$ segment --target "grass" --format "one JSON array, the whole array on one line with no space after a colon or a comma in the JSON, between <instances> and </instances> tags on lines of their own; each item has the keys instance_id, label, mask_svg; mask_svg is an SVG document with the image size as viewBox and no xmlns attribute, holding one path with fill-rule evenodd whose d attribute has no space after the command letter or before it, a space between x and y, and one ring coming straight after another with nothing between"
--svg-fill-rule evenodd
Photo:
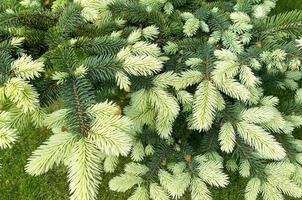
<instances>
[{"instance_id":1,"label":"grass","mask_svg":"<svg viewBox=\"0 0 302 200\"><path fill-rule=\"evenodd\" d=\"M57 167L45 174L37 177L33 177L25 173L24 168L27 159L30 155L32 151L36 149L39 145L49 137L49 133L44 130L29 130L22 133L19 138L18 143L15 144L12 149L0 151L0 200L66 200L68 199L68 186L66 173L66 169L63 167ZM246 180L240 179L236 176L232 176L231 184L225 189L212 189L213 197L214 200L243 200L244 188L246 184ZM98 200L125 200L130 195L128 194L110 192L108 189L108 180L110 180L111 176L106 176L100 187ZM278 7L273 11L276 13L287 10L291 10L299 8L302 8L302 0L279 0ZM183 200L191 198L184 197Z\"/></svg>"}]
</instances>

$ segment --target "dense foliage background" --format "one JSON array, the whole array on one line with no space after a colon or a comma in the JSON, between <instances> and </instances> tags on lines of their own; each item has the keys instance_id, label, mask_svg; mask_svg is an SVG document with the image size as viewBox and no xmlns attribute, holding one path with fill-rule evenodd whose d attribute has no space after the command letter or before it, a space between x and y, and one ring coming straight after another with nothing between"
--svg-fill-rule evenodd
<instances>
[{"instance_id":1,"label":"dense foliage background","mask_svg":"<svg viewBox=\"0 0 302 200\"><path fill-rule=\"evenodd\" d=\"M22 141L22 146L19 142L11 149L0 152L0 163L3 163L0 169L0 199L3 200L35 200L37 199L52 200L56 199L61 200L68 199L68 186L65 177L66 172L63 168L59 168L52 170L48 173L37 177L33 177L25 173L24 168L27 158L32 154L30 153L38 147L49 135L47 131L42 129L37 131L33 131L30 129L20 135L19 141ZM230 199L235 200L243 199L243 195L245 184L242 183L245 181L240 179L233 175L231 183L227 189L219 189L212 191L214 200L225 200ZM279 0L278 5L274 12L277 13L281 11L297 9L298 8L302 8L302 4L301 0ZM112 200L126 199L127 193L125 196L109 191L106 185L102 183L100 193L102 199L106 198ZM102 180L105 184L111 177L106 176L107 180Z\"/></svg>"}]
</instances>

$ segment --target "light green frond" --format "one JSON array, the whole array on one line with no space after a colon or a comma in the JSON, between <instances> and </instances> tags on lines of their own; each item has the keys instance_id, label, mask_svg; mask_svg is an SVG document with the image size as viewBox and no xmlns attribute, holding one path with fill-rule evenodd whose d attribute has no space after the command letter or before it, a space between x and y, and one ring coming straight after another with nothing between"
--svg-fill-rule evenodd
<instances>
[{"instance_id":1,"label":"light green frond","mask_svg":"<svg viewBox=\"0 0 302 200\"><path fill-rule=\"evenodd\" d=\"M23 46L22 45L23 41L24 43L25 37L13 37L10 42L11 45L17 47Z\"/></svg>"},{"instance_id":2,"label":"light green frond","mask_svg":"<svg viewBox=\"0 0 302 200\"><path fill-rule=\"evenodd\" d=\"M118 157L114 156L106 156L105 160L104 161L103 167L105 172L109 172L110 173L114 172L117 166L119 160Z\"/></svg>"},{"instance_id":3,"label":"light green frond","mask_svg":"<svg viewBox=\"0 0 302 200\"><path fill-rule=\"evenodd\" d=\"M14 129L9 128L0 126L0 150L6 148L10 148L12 144L16 141L17 137L16 130Z\"/></svg>"},{"instance_id":4,"label":"light green frond","mask_svg":"<svg viewBox=\"0 0 302 200\"><path fill-rule=\"evenodd\" d=\"M217 110L220 111L224 110L226 106L226 103L221 93L219 91L217 94Z\"/></svg>"},{"instance_id":5,"label":"light green frond","mask_svg":"<svg viewBox=\"0 0 302 200\"><path fill-rule=\"evenodd\" d=\"M301 165L297 164L296 167L295 173L293 174L293 178L292 178L295 183L297 183L301 188L302 186L302 169Z\"/></svg>"},{"instance_id":6,"label":"light green frond","mask_svg":"<svg viewBox=\"0 0 302 200\"><path fill-rule=\"evenodd\" d=\"M286 116L285 119L291 123L293 127L301 127L302 125L302 116L298 115L300 116L296 115L288 115L290 116Z\"/></svg>"},{"instance_id":7,"label":"light green frond","mask_svg":"<svg viewBox=\"0 0 302 200\"><path fill-rule=\"evenodd\" d=\"M287 195L295 198L299 198L302 197L302 188L295 183L295 182L291 180L287 177L281 176L269 176L267 179L269 183L277 188L278 188L278 190L283 192L283 193Z\"/></svg>"},{"instance_id":8,"label":"light green frond","mask_svg":"<svg viewBox=\"0 0 302 200\"><path fill-rule=\"evenodd\" d=\"M227 187L225 186L229 183L229 179L227 175L223 172L223 166L221 162L215 161L209 161L200 163L198 168L199 174L198 172L199 176L202 180L210 185L218 187Z\"/></svg>"},{"instance_id":9,"label":"light green frond","mask_svg":"<svg viewBox=\"0 0 302 200\"><path fill-rule=\"evenodd\" d=\"M65 120L68 110L69 109L61 109L47 115L43 123L46 126L51 129L54 128L61 127L65 125L66 125L66 118Z\"/></svg>"},{"instance_id":10,"label":"light green frond","mask_svg":"<svg viewBox=\"0 0 302 200\"><path fill-rule=\"evenodd\" d=\"M142 32L143 37L147 39L152 40L156 38L160 32L159 31L158 27L157 27L153 25L149 26L148 26L143 29Z\"/></svg>"},{"instance_id":11,"label":"light green frond","mask_svg":"<svg viewBox=\"0 0 302 200\"><path fill-rule=\"evenodd\" d=\"M208 23L207 25L205 21L201 20L200 23L200 27L203 32L209 33L210 31L209 27Z\"/></svg>"},{"instance_id":12,"label":"light green frond","mask_svg":"<svg viewBox=\"0 0 302 200\"><path fill-rule=\"evenodd\" d=\"M5 88L5 93L10 100L14 103L16 104L16 106L26 113L29 112L33 112L36 108L37 110L39 100L38 99L38 94L32 85L31 85L26 81L22 79L18 78L12 78L6 83Z\"/></svg>"},{"instance_id":13,"label":"light green frond","mask_svg":"<svg viewBox=\"0 0 302 200\"><path fill-rule=\"evenodd\" d=\"M118 60L123 61L128 57L133 56L131 52L131 47L129 46L125 47L123 47L117 54L116 56Z\"/></svg>"},{"instance_id":14,"label":"light green frond","mask_svg":"<svg viewBox=\"0 0 302 200\"><path fill-rule=\"evenodd\" d=\"M172 197L177 199L181 197L184 193L187 187L189 186L191 178L189 174L184 172L176 175L172 175L168 172L164 170L160 170L158 175L159 177L160 183L163 187Z\"/></svg>"},{"instance_id":15,"label":"light green frond","mask_svg":"<svg viewBox=\"0 0 302 200\"><path fill-rule=\"evenodd\" d=\"M198 19L194 17L187 19L183 27L183 31L186 36L190 37L196 34L196 33L200 26L200 22L199 19Z\"/></svg>"},{"instance_id":16,"label":"light green frond","mask_svg":"<svg viewBox=\"0 0 302 200\"><path fill-rule=\"evenodd\" d=\"M69 76L70 75L66 72L54 72L51 77L53 81L54 80L57 81L57 84L61 84L65 82L65 81Z\"/></svg>"},{"instance_id":17,"label":"light green frond","mask_svg":"<svg viewBox=\"0 0 302 200\"><path fill-rule=\"evenodd\" d=\"M163 47L163 49L165 52L166 53L170 55L174 55L178 50L178 48L179 48L177 44L170 41L166 42L168 43Z\"/></svg>"},{"instance_id":18,"label":"light green frond","mask_svg":"<svg viewBox=\"0 0 302 200\"><path fill-rule=\"evenodd\" d=\"M300 88L296 90L295 98L295 102L299 104L302 104L302 88Z\"/></svg>"},{"instance_id":19,"label":"light green frond","mask_svg":"<svg viewBox=\"0 0 302 200\"><path fill-rule=\"evenodd\" d=\"M265 96L267 97L263 97L260 102L263 106L275 107L276 106L279 104L279 99L277 97L271 96Z\"/></svg>"},{"instance_id":20,"label":"light green frond","mask_svg":"<svg viewBox=\"0 0 302 200\"><path fill-rule=\"evenodd\" d=\"M219 60L214 63L215 65L215 67L213 71L212 72L212 77L216 82L220 82L224 80L223 79L227 78L231 78L235 77L238 73L240 68L239 64L236 60L232 60L228 59L230 60Z\"/></svg>"},{"instance_id":21,"label":"light green frond","mask_svg":"<svg viewBox=\"0 0 302 200\"><path fill-rule=\"evenodd\" d=\"M302 140L296 139L292 141L292 143L296 151L297 150L298 152L302 152Z\"/></svg>"},{"instance_id":22,"label":"light green frond","mask_svg":"<svg viewBox=\"0 0 302 200\"><path fill-rule=\"evenodd\" d=\"M145 152L146 156L150 156L154 154L155 152L154 146L152 144L148 144L145 148Z\"/></svg>"},{"instance_id":23,"label":"light green frond","mask_svg":"<svg viewBox=\"0 0 302 200\"><path fill-rule=\"evenodd\" d=\"M266 200L284 200L284 198L281 192L276 188L269 183L265 182L266 183L263 183L261 188L262 188L263 199Z\"/></svg>"},{"instance_id":24,"label":"light green frond","mask_svg":"<svg viewBox=\"0 0 302 200\"><path fill-rule=\"evenodd\" d=\"M232 51L225 49L219 49L221 50L216 50L214 51L214 55L220 60L236 61L238 60L237 56Z\"/></svg>"},{"instance_id":25,"label":"light green frond","mask_svg":"<svg viewBox=\"0 0 302 200\"><path fill-rule=\"evenodd\" d=\"M215 79L215 83L218 88L225 93L230 96L237 99L246 102L244 101L248 101L251 95L250 91L243 85L238 82L234 79L222 79L224 80L216 81Z\"/></svg>"},{"instance_id":26,"label":"light green frond","mask_svg":"<svg viewBox=\"0 0 302 200\"><path fill-rule=\"evenodd\" d=\"M121 72L117 71L119 72L116 72L115 76L116 82L119 87L121 90L125 90L127 92L131 91L130 90L131 83L129 78L125 73Z\"/></svg>"},{"instance_id":27,"label":"light green frond","mask_svg":"<svg viewBox=\"0 0 302 200\"><path fill-rule=\"evenodd\" d=\"M110 180L109 184L109 188L114 191L120 192L124 192L128 190L134 186L135 185L140 184L143 180L143 179L132 174L122 174L122 175L114 177L114 178Z\"/></svg>"},{"instance_id":28,"label":"light green frond","mask_svg":"<svg viewBox=\"0 0 302 200\"><path fill-rule=\"evenodd\" d=\"M106 115L108 116L120 114L121 111L119 106L118 106L114 103L110 101L106 101L104 102L98 103L92 106L89 110L89 112L95 116L102 115L102 116Z\"/></svg>"},{"instance_id":29,"label":"light green frond","mask_svg":"<svg viewBox=\"0 0 302 200\"><path fill-rule=\"evenodd\" d=\"M245 191L245 200L257 200L257 197L261 190L261 180L259 178L255 177L251 179L250 179L248 183L247 184Z\"/></svg>"},{"instance_id":30,"label":"light green frond","mask_svg":"<svg viewBox=\"0 0 302 200\"><path fill-rule=\"evenodd\" d=\"M161 137L163 138L167 138L171 133L172 129L172 125L179 112L180 108L176 99L176 98L164 90L163 90L159 88L154 88L149 91L149 98L151 105L155 108L157 112L156 125L156 129Z\"/></svg>"},{"instance_id":31,"label":"light green frond","mask_svg":"<svg viewBox=\"0 0 302 200\"><path fill-rule=\"evenodd\" d=\"M12 67L13 70L17 77L19 77L23 79L27 79L27 80L35 78L40 76L40 73L44 71L44 66L43 62L39 61L33 61L31 56L28 56L24 54L24 55L13 62L11 67Z\"/></svg>"},{"instance_id":32,"label":"light green frond","mask_svg":"<svg viewBox=\"0 0 302 200\"><path fill-rule=\"evenodd\" d=\"M193 177L191 183L191 196L192 200L212 200L211 194L206 185L200 178L196 177Z\"/></svg>"},{"instance_id":33,"label":"light green frond","mask_svg":"<svg viewBox=\"0 0 302 200\"><path fill-rule=\"evenodd\" d=\"M172 174L178 174L183 173L186 167L186 164L183 162L179 162L177 163L171 163L168 165L168 169L174 173Z\"/></svg>"},{"instance_id":34,"label":"light green frond","mask_svg":"<svg viewBox=\"0 0 302 200\"><path fill-rule=\"evenodd\" d=\"M141 89L131 94L131 100L130 104L133 105L135 105L135 110L142 111L144 111L149 105L149 95L148 91L144 89ZM131 116L130 118L132 118Z\"/></svg>"},{"instance_id":35,"label":"light green frond","mask_svg":"<svg viewBox=\"0 0 302 200\"><path fill-rule=\"evenodd\" d=\"M139 76L146 76L151 75L160 71L162 71L161 70L163 66L163 62L156 58L152 56L149 56L142 55L138 56L130 56L126 57L123 63L123 69L128 73L132 75Z\"/></svg>"},{"instance_id":36,"label":"light green frond","mask_svg":"<svg viewBox=\"0 0 302 200\"><path fill-rule=\"evenodd\" d=\"M241 53L243 50L243 46L237 34L229 30L224 32L223 32L221 40L222 40L224 46L231 50L232 51L236 53Z\"/></svg>"},{"instance_id":37,"label":"light green frond","mask_svg":"<svg viewBox=\"0 0 302 200\"><path fill-rule=\"evenodd\" d=\"M239 173L241 176L247 178L245 177L249 177L251 172L250 171L251 168L250 163L248 160L243 160L240 164L239 169Z\"/></svg>"},{"instance_id":38,"label":"light green frond","mask_svg":"<svg viewBox=\"0 0 302 200\"><path fill-rule=\"evenodd\" d=\"M275 132L286 132L286 130L289 124L286 121L283 117L281 113L275 108L271 110L272 115L272 119L270 121L260 124L264 127L269 130L271 130Z\"/></svg>"},{"instance_id":39,"label":"light green frond","mask_svg":"<svg viewBox=\"0 0 302 200\"><path fill-rule=\"evenodd\" d=\"M226 163L226 168L228 171L235 172L238 170L238 166L235 160L233 159L229 159Z\"/></svg>"},{"instance_id":40,"label":"light green frond","mask_svg":"<svg viewBox=\"0 0 302 200\"><path fill-rule=\"evenodd\" d=\"M193 68L199 66L201 63L202 65L203 60L199 58L188 58L190 59L186 60L185 64L188 66Z\"/></svg>"},{"instance_id":41,"label":"light green frond","mask_svg":"<svg viewBox=\"0 0 302 200\"><path fill-rule=\"evenodd\" d=\"M127 39L128 43L131 44L135 43L135 42L139 41L142 35L142 31L141 29L137 29L132 32L130 34Z\"/></svg>"},{"instance_id":42,"label":"light green frond","mask_svg":"<svg viewBox=\"0 0 302 200\"><path fill-rule=\"evenodd\" d=\"M131 152L131 159L134 161L142 161L144 159L145 155L144 147L142 143L138 141L139 142L135 142L133 146L133 148Z\"/></svg>"},{"instance_id":43,"label":"light green frond","mask_svg":"<svg viewBox=\"0 0 302 200\"><path fill-rule=\"evenodd\" d=\"M11 120L12 117L10 112L4 111L0 111L0 128L1 128L10 124Z\"/></svg>"},{"instance_id":44,"label":"light green frond","mask_svg":"<svg viewBox=\"0 0 302 200\"><path fill-rule=\"evenodd\" d=\"M274 113L274 109L271 107L266 106L262 106L260 107L256 107L250 108L242 112L241 117L241 119L247 122L248 123L254 123L256 124L268 122L273 119Z\"/></svg>"},{"instance_id":45,"label":"light green frond","mask_svg":"<svg viewBox=\"0 0 302 200\"><path fill-rule=\"evenodd\" d=\"M235 131L231 123L229 122L225 122L221 127L219 134L219 139L222 152L223 151L227 153L231 153L233 150L234 149L236 136Z\"/></svg>"},{"instance_id":46,"label":"light green frond","mask_svg":"<svg viewBox=\"0 0 302 200\"><path fill-rule=\"evenodd\" d=\"M2 86L0 86L0 104L4 104L6 100L5 91L4 87Z\"/></svg>"},{"instance_id":47,"label":"light green frond","mask_svg":"<svg viewBox=\"0 0 302 200\"><path fill-rule=\"evenodd\" d=\"M240 71L239 77L241 81L245 86L250 87L254 87L259 81L258 79L254 74L251 69L247 66L241 66Z\"/></svg>"},{"instance_id":48,"label":"light green frond","mask_svg":"<svg viewBox=\"0 0 302 200\"><path fill-rule=\"evenodd\" d=\"M250 124L245 122L241 122L237 124L238 133L243 140L248 144L256 149L260 153L267 158L278 160L283 159L286 155L285 151L282 147L275 139L275 138L259 126L252 124Z\"/></svg>"},{"instance_id":49,"label":"light green frond","mask_svg":"<svg viewBox=\"0 0 302 200\"><path fill-rule=\"evenodd\" d=\"M100 182L101 165L100 152L95 145L86 140L87 139L82 138L76 144L75 143L68 161L68 174L70 197L71 200L95 200L97 196L97 193Z\"/></svg>"},{"instance_id":50,"label":"light green frond","mask_svg":"<svg viewBox=\"0 0 302 200\"><path fill-rule=\"evenodd\" d=\"M209 130L214 120L215 115L215 111L217 103L217 94L218 92L214 85L209 81L205 80L198 87L195 94L193 105L193 121L192 123L193 127L199 130Z\"/></svg>"},{"instance_id":51,"label":"light green frond","mask_svg":"<svg viewBox=\"0 0 302 200\"><path fill-rule=\"evenodd\" d=\"M273 162L267 165L265 169L265 171L268 175L273 176L280 176L289 177L294 173L296 168L295 165L287 161L281 161L279 162Z\"/></svg>"},{"instance_id":52,"label":"light green frond","mask_svg":"<svg viewBox=\"0 0 302 200\"><path fill-rule=\"evenodd\" d=\"M138 187L134 192L132 196L127 199L129 200L148 200L150 199L148 193L147 189L143 186L138 186Z\"/></svg>"},{"instance_id":53,"label":"light green frond","mask_svg":"<svg viewBox=\"0 0 302 200\"><path fill-rule=\"evenodd\" d=\"M126 156L129 152L132 144L132 140L130 136L131 124L130 120L126 117L122 116L117 113L117 115L100 115L96 116L95 120L94 120L88 136L89 140L93 142L102 152L106 154L115 156L122 155ZM99 114L102 106L100 106L98 112ZM113 107L109 103L109 108ZM112 112L116 109L110 111Z\"/></svg>"},{"instance_id":54,"label":"light green frond","mask_svg":"<svg viewBox=\"0 0 302 200\"><path fill-rule=\"evenodd\" d=\"M133 45L132 46L131 50L133 54L139 56L139 55L142 56L144 55L147 56L159 57L161 55L161 51L157 44L152 44L148 42L140 41L138 42L137 42Z\"/></svg>"},{"instance_id":55,"label":"light green frond","mask_svg":"<svg viewBox=\"0 0 302 200\"><path fill-rule=\"evenodd\" d=\"M297 162L302 165L302 153L298 153L298 155L297 153L295 157Z\"/></svg>"},{"instance_id":56,"label":"light green frond","mask_svg":"<svg viewBox=\"0 0 302 200\"><path fill-rule=\"evenodd\" d=\"M192 94L184 90L178 90L180 91L176 91L176 94L177 98L179 101L183 106L183 111L190 111L192 109L194 98Z\"/></svg>"},{"instance_id":57,"label":"light green frond","mask_svg":"<svg viewBox=\"0 0 302 200\"><path fill-rule=\"evenodd\" d=\"M187 87L201 82L203 77L203 75L200 71L192 70L188 70L181 73L179 78L177 82L175 83L175 87L178 89L183 89L187 88Z\"/></svg>"},{"instance_id":58,"label":"light green frond","mask_svg":"<svg viewBox=\"0 0 302 200\"><path fill-rule=\"evenodd\" d=\"M34 151L30 158L28 159L28 163L25 168L28 173L32 175L38 175L42 174L46 172L54 166L60 164L66 157L70 156L70 153L76 141L75 135L70 133L66 133L62 134L55 134L50 137L45 143L38 147L38 149Z\"/></svg>"},{"instance_id":59,"label":"light green frond","mask_svg":"<svg viewBox=\"0 0 302 200\"><path fill-rule=\"evenodd\" d=\"M141 176L146 174L149 170L149 168L145 165L137 163L131 162L127 164L126 164L125 168L125 172L128 174L132 174L137 176Z\"/></svg>"},{"instance_id":60,"label":"light green frond","mask_svg":"<svg viewBox=\"0 0 302 200\"><path fill-rule=\"evenodd\" d=\"M47 115L45 111L45 109L38 107L40 108L36 109L32 114L31 112L31 120L34 126L38 128L43 126L43 123Z\"/></svg>"},{"instance_id":61,"label":"light green frond","mask_svg":"<svg viewBox=\"0 0 302 200\"><path fill-rule=\"evenodd\" d=\"M167 71L169 72L162 73L156 76L153 81L152 81L155 86L158 87L166 88L170 86L174 86L175 83L177 83L178 79L176 74L171 71Z\"/></svg>"},{"instance_id":62,"label":"light green frond","mask_svg":"<svg viewBox=\"0 0 302 200\"><path fill-rule=\"evenodd\" d=\"M170 199L168 195L164 189L156 183L151 183L150 186L150 191L149 191L151 199L154 200L168 200Z\"/></svg>"},{"instance_id":63,"label":"light green frond","mask_svg":"<svg viewBox=\"0 0 302 200\"><path fill-rule=\"evenodd\" d=\"M164 11L167 15L168 15L172 14L174 10L174 7L172 3L168 2L166 4L165 2Z\"/></svg>"},{"instance_id":64,"label":"light green frond","mask_svg":"<svg viewBox=\"0 0 302 200\"><path fill-rule=\"evenodd\" d=\"M221 163L225 160L224 159L218 152L214 151L209 151L202 155L195 156L195 160L199 162L200 163L206 162L209 161L213 161Z\"/></svg>"},{"instance_id":65,"label":"light green frond","mask_svg":"<svg viewBox=\"0 0 302 200\"><path fill-rule=\"evenodd\" d=\"M11 120L10 122L11 126L12 127L18 129L19 131L21 130L25 130L31 122L31 118L30 113L24 113L23 111L16 107L12 107L9 109Z\"/></svg>"}]
</instances>

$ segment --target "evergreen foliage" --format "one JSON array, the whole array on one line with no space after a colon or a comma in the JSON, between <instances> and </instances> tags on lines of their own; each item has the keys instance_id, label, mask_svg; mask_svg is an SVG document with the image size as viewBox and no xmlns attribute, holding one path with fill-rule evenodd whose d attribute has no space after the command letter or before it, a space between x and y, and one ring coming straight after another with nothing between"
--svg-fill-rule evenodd
<instances>
[{"instance_id":1,"label":"evergreen foliage","mask_svg":"<svg viewBox=\"0 0 302 200\"><path fill-rule=\"evenodd\" d=\"M302 38L301 40L302 11L297 10L271 16L267 15L275 6L276 0L256 0L207 3L199 0L73 0L58 0L42 2L35 0L4 0L0 8L0 149L10 148L18 138L18 133L30 126L47 128L54 134L31 154L25 167L26 172L34 176L46 173L57 165L65 165L68 172L70 198L74 200L95 200L104 175L114 172L119 173L109 181L108 189L118 192L132 191L129 200L162 200L177 199L187 196L194 200L212 200L210 187L227 187L234 172L247 179L245 198L251 200L261 197L266 200L283 199L287 197L302 198L302 142L297 136L302 125L301 108L302 97L301 80ZM127 162L122 172L117 170L118 162L123 156Z\"/></svg>"}]
</instances>

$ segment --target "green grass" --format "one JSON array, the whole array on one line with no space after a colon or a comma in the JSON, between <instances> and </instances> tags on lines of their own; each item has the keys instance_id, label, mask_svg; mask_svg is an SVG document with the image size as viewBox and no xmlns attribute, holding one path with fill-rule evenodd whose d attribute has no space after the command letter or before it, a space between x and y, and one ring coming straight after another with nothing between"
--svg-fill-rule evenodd
<instances>
[{"instance_id":1,"label":"green grass","mask_svg":"<svg viewBox=\"0 0 302 200\"><path fill-rule=\"evenodd\" d=\"M66 169L63 167L57 167L45 174L37 177L33 177L25 173L24 168L27 159L30 155L32 151L36 149L50 135L47 131L39 130L34 131L28 130L21 134L17 143L14 145L12 149L0 151L0 200L66 200L68 199L68 186L66 173ZM225 189L212 189L213 197L214 200L243 200L244 187L246 184L246 180L240 179L236 176L232 176L230 185ZM99 195L99 200L125 200L130 194L113 193L108 190L108 181L112 176L107 175L100 186ZM302 0L279 0L278 7L273 11L276 13L287 10L302 8ZM183 200L191 198L184 197Z\"/></svg>"}]
</instances>

